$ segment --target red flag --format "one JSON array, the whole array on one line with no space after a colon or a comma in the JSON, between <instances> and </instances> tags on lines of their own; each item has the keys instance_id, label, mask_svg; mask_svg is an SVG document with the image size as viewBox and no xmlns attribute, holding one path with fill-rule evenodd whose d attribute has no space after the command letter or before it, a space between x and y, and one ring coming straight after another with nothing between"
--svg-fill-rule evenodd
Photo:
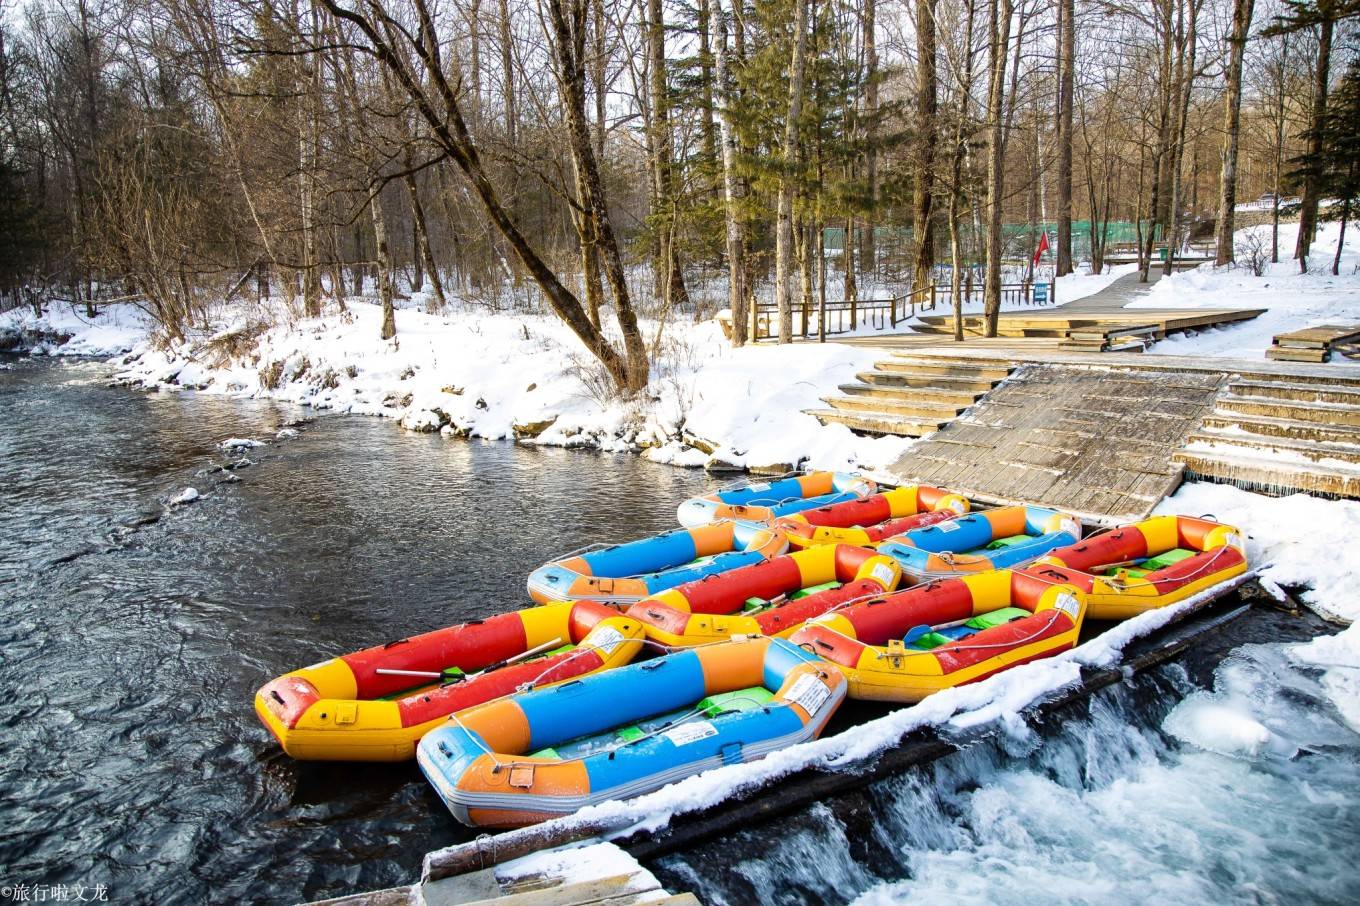
<instances>
[{"instance_id":1,"label":"red flag","mask_svg":"<svg viewBox=\"0 0 1360 906\"><path fill-rule=\"evenodd\" d=\"M1033 258L1033 262L1036 266L1039 263L1042 256L1049 248L1048 233L1043 231Z\"/></svg>"}]
</instances>

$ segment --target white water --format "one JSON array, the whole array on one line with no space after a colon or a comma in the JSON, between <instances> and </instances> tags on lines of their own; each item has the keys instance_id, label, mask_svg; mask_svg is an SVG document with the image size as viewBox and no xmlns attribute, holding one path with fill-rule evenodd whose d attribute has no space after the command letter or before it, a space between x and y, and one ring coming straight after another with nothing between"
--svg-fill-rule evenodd
<instances>
[{"instance_id":1,"label":"white water","mask_svg":"<svg viewBox=\"0 0 1360 906\"><path fill-rule=\"evenodd\" d=\"M1360 737L1343 722L1322 685L1318 669L1301 667L1285 645L1250 644L1239 648L1214 672L1212 691L1199 689L1178 666L1094 696L1087 715L1006 740L979 745L922 770L875 785L857 805L820 805L788 821L774 839L744 833L727 842L743 856L721 873L693 856L662 860L661 865L710 903L739 903L757 894L764 903L854 902L858 906L904 903L984 903L988 904L1169 902L1360 903L1360 810Z\"/></svg>"}]
</instances>

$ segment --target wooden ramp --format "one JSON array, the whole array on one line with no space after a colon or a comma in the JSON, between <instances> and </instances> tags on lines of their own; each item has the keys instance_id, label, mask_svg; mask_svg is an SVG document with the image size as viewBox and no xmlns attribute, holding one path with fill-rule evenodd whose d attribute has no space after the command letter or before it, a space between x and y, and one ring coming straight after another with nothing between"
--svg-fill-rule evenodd
<instances>
[{"instance_id":1,"label":"wooden ramp","mask_svg":"<svg viewBox=\"0 0 1360 906\"><path fill-rule=\"evenodd\" d=\"M1030 502L1069 508L1090 519L1139 518L1184 478L1232 483L1248 489L1275 494L1297 492L1360 498L1360 369L1206 357L1084 353L1027 346L1005 349L964 345L903 350L912 360L947 363L962 373L969 367L1014 369L1011 378L981 398L967 413L917 444L891 471L903 481L921 480L956 487L993 502Z\"/></svg>"},{"instance_id":2,"label":"wooden ramp","mask_svg":"<svg viewBox=\"0 0 1360 906\"><path fill-rule=\"evenodd\" d=\"M903 481L939 485L984 501L1038 503L1053 506L1097 522L1132 521L1143 517L1180 483L1183 466L1172 458L1211 409L1224 378L1212 373L1169 375L1162 371L1131 368L1093 368L1048 364L1026 364L962 416L915 446L888 471Z\"/></svg>"},{"instance_id":3,"label":"wooden ramp","mask_svg":"<svg viewBox=\"0 0 1360 906\"><path fill-rule=\"evenodd\" d=\"M1266 357L1272 360L1317 363L1327 362L1334 348L1351 357L1360 345L1360 324L1345 325L1321 325L1274 336L1272 347L1266 351Z\"/></svg>"}]
</instances>

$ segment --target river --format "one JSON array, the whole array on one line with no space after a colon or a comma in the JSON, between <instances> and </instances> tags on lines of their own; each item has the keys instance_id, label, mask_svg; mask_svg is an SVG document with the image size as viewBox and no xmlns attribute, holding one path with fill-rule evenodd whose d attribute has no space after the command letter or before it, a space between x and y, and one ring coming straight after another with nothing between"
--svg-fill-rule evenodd
<instances>
[{"instance_id":1,"label":"river","mask_svg":"<svg viewBox=\"0 0 1360 906\"><path fill-rule=\"evenodd\" d=\"M322 417L272 402L109 389L99 363L0 357L0 453L0 884L106 884L111 902L288 902L410 882L426 850L466 838L412 766L299 765L281 754L250 709L254 689L280 672L360 647L525 604L524 574L551 554L592 541L625 539L673 527L675 503L709 484L705 476L628 457L411 435L380 418ZM1325 629L1317 622L1269 614L1245 620L1181 662L1095 696L1088 704L851 796L652 864L664 881L713 903L923 902L1024 903L1038 898L1097 903L1146 900L1352 903L1360 900L1360 739L1336 714L1315 671L1292 662L1286 644ZM1237 720L1269 728L1255 750L1223 735ZM231 437L268 443L229 454L218 446ZM167 503L189 486L202 496L187 506Z\"/></svg>"},{"instance_id":2,"label":"river","mask_svg":"<svg viewBox=\"0 0 1360 906\"><path fill-rule=\"evenodd\" d=\"M527 571L553 555L595 540L622 540L674 527L676 503L707 485L705 475L622 456L408 434L384 419L333 415L298 425L296 438L274 436L307 412L279 404L192 393L150 394L106 387L108 370L99 363L0 357L10 368L0 371L0 824L0 884L105 884L113 902L288 902L410 882L427 850L465 838L413 764L381 766L299 764L284 756L252 712L254 689L281 672L369 645L530 604L524 586ZM231 438L260 439L269 445L228 455L217 444ZM187 486L203 495L189 506L166 504ZM253 465L211 473L246 458Z\"/></svg>"}]
</instances>

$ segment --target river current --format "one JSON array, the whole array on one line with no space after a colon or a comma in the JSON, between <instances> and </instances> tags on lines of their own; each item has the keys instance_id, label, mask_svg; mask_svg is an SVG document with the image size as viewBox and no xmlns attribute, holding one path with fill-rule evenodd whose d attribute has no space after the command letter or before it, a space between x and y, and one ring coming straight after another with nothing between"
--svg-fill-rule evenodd
<instances>
[{"instance_id":1,"label":"river current","mask_svg":"<svg viewBox=\"0 0 1360 906\"><path fill-rule=\"evenodd\" d=\"M0 358L0 885L106 884L110 902L294 902L411 882L426 850L467 838L411 765L298 764L283 755L252 713L253 690L275 674L350 650L527 604L524 574L549 556L589 542L622 540L673 527L676 502L710 485L703 475L626 457L406 434L388 420L327 416L272 402L109 389L107 367L93 362ZM1291 661L1286 645L1326 629L1316 622L1270 615L1243 620L1178 663L1096 695L1087 703L864 791L650 865L673 890L693 890L705 903L1114 902L1360 903L1360 740L1328 700L1316 670ZM1223 736L1224 721L1269 728L1258 746ZM183 506L169 502L191 486L202 496ZM259 440L264 447L221 448L231 438Z\"/></svg>"}]
</instances>

